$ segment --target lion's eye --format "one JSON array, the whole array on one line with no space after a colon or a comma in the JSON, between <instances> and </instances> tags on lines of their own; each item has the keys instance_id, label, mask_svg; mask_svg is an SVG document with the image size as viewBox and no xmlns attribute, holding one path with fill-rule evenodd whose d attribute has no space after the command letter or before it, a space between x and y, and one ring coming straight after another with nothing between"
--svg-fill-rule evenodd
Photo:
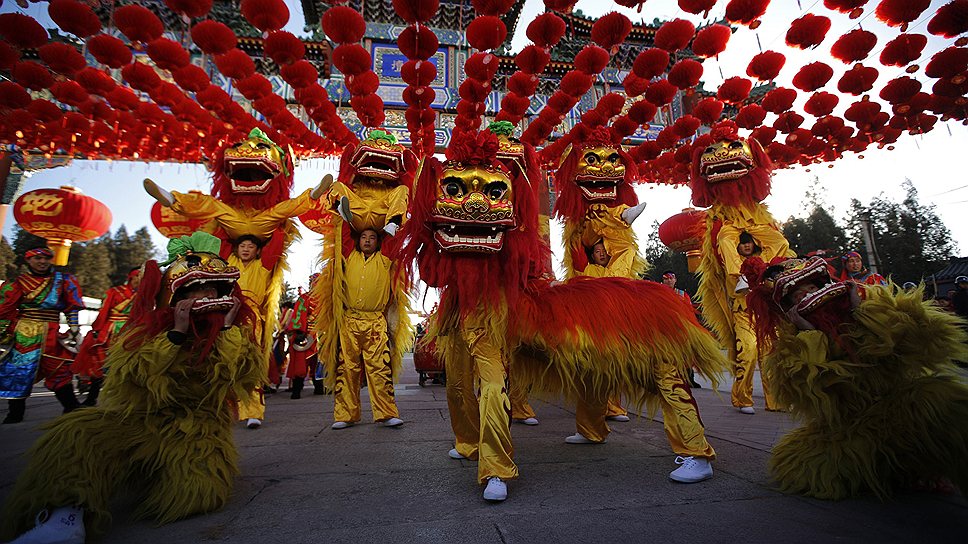
<instances>
[{"instance_id":1,"label":"lion's eye","mask_svg":"<svg viewBox=\"0 0 968 544\"><path fill-rule=\"evenodd\" d=\"M461 197L465 192L463 184L459 179L454 178L451 178L443 180L443 190L446 195L450 197Z\"/></svg>"},{"instance_id":2,"label":"lion's eye","mask_svg":"<svg viewBox=\"0 0 968 544\"><path fill-rule=\"evenodd\" d=\"M504 197L507 191L507 187L505 183L501 182L495 182L489 184L485 189L486 194L491 200L495 201L500 199Z\"/></svg>"},{"instance_id":3,"label":"lion's eye","mask_svg":"<svg viewBox=\"0 0 968 544\"><path fill-rule=\"evenodd\" d=\"M261 143L258 143L256 147L260 149L270 149L271 146L269 144L260 142Z\"/></svg>"},{"instance_id":4,"label":"lion's eye","mask_svg":"<svg viewBox=\"0 0 968 544\"><path fill-rule=\"evenodd\" d=\"M597 163L599 159L597 155L590 153L585 155L585 160L588 165L595 164Z\"/></svg>"},{"instance_id":5,"label":"lion's eye","mask_svg":"<svg viewBox=\"0 0 968 544\"><path fill-rule=\"evenodd\" d=\"M729 148L731 149L735 149L742 148L743 146L742 142L738 141L734 141L729 144Z\"/></svg>"},{"instance_id":6,"label":"lion's eye","mask_svg":"<svg viewBox=\"0 0 968 544\"><path fill-rule=\"evenodd\" d=\"M715 148L711 146L709 147L707 147L704 152L707 153L713 153L715 152Z\"/></svg>"}]
</instances>

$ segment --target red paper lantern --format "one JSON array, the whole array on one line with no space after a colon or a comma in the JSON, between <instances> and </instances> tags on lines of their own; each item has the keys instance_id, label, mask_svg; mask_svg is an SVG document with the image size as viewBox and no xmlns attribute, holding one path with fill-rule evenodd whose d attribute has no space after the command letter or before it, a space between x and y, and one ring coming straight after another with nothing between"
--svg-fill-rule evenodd
<instances>
[{"instance_id":1,"label":"red paper lantern","mask_svg":"<svg viewBox=\"0 0 968 544\"><path fill-rule=\"evenodd\" d=\"M785 63L785 56L781 53L769 50L755 55L751 60L747 68L747 75L754 77L761 81L769 81L776 78Z\"/></svg>"},{"instance_id":2,"label":"red paper lantern","mask_svg":"<svg viewBox=\"0 0 968 544\"><path fill-rule=\"evenodd\" d=\"M285 26L289 19L290 15L288 8L283 0L242 0L240 6L240 10L243 16L248 22L261 31L266 32L278 30Z\"/></svg>"},{"instance_id":3,"label":"red paper lantern","mask_svg":"<svg viewBox=\"0 0 968 544\"><path fill-rule=\"evenodd\" d=\"M831 55L845 63L857 62L866 58L877 43L877 38L874 33L860 29L855 29L845 34L838 38L831 48Z\"/></svg>"},{"instance_id":4,"label":"red paper lantern","mask_svg":"<svg viewBox=\"0 0 968 544\"><path fill-rule=\"evenodd\" d=\"M193 26L190 32L191 37L195 44L205 53L212 55L220 55L226 53L236 47L237 43L237 38L231 28L224 24L213 20L204 20Z\"/></svg>"},{"instance_id":5,"label":"red paper lantern","mask_svg":"<svg viewBox=\"0 0 968 544\"><path fill-rule=\"evenodd\" d=\"M108 231L112 221L112 214L106 205L91 197L82 194L77 188L64 186L58 189L39 189L23 194L14 204L14 216L20 227L34 235L47 239L55 254L54 264L60 266L67 265L70 246L74 242L86 241L99 237Z\"/></svg>"},{"instance_id":6,"label":"red paper lantern","mask_svg":"<svg viewBox=\"0 0 968 544\"><path fill-rule=\"evenodd\" d=\"M728 21L745 25L754 30L760 26L759 18L764 15L771 0L730 0L725 9L725 15Z\"/></svg>"},{"instance_id":7,"label":"red paper lantern","mask_svg":"<svg viewBox=\"0 0 968 544\"><path fill-rule=\"evenodd\" d=\"M164 23L152 12L143 6L132 4L118 8L114 11L113 20L118 29L131 41L150 42L161 37L164 31Z\"/></svg>"},{"instance_id":8,"label":"red paper lantern","mask_svg":"<svg viewBox=\"0 0 968 544\"><path fill-rule=\"evenodd\" d=\"M85 38L100 32L102 28L99 18L87 4L73 0L51 0L48 9L48 13L52 20L63 30L71 33L81 38Z\"/></svg>"},{"instance_id":9,"label":"red paper lantern","mask_svg":"<svg viewBox=\"0 0 968 544\"><path fill-rule=\"evenodd\" d=\"M658 235L662 243L674 251L686 253L688 261L689 271L694 272L698 266L705 227L706 211L688 208L667 219L659 226Z\"/></svg>"},{"instance_id":10,"label":"red paper lantern","mask_svg":"<svg viewBox=\"0 0 968 544\"><path fill-rule=\"evenodd\" d=\"M527 37L537 46L543 48L550 48L557 44L563 36L566 30L566 26L564 22L558 15L553 12L546 12L535 18L529 25L526 32Z\"/></svg>"},{"instance_id":11,"label":"red paper lantern","mask_svg":"<svg viewBox=\"0 0 968 544\"><path fill-rule=\"evenodd\" d=\"M675 52L685 48L696 33L696 28L690 21L683 19L676 19L665 22L656 32L654 38L654 45L659 48L671 52Z\"/></svg>"},{"instance_id":12,"label":"red paper lantern","mask_svg":"<svg viewBox=\"0 0 968 544\"><path fill-rule=\"evenodd\" d=\"M732 30L728 26L715 24L702 29L697 32L692 44L692 49L695 54L702 57L715 57L725 49L732 34Z\"/></svg>"},{"instance_id":13,"label":"red paper lantern","mask_svg":"<svg viewBox=\"0 0 968 544\"><path fill-rule=\"evenodd\" d=\"M132 54L129 48L118 38L104 34L99 34L87 40L88 51L100 62L112 68L118 69L128 64L132 61Z\"/></svg>"},{"instance_id":14,"label":"red paper lantern","mask_svg":"<svg viewBox=\"0 0 968 544\"><path fill-rule=\"evenodd\" d=\"M927 29L929 33L947 38L953 38L963 33L968 32L968 0L953 0L938 9L936 13L928 24Z\"/></svg>"},{"instance_id":15,"label":"red paper lantern","mask_svg":"<svg viewBox=\"0 0 968 544\"><path fill-rule=\"evenodd\" d=\"M930 6L931 0L881 0L880 4L875 8L875 16L889 26L899 26L902 31L906 31L908 24L914 21Z\"/></svg>"},{"instance_id":16,"label":"red paper lantern","mask_svg":"<svg viewBox=\"0 0 968 544\"><path fill-rule=\"evenodd\" d=\"M650 48L650 49L640 52L633 63L633 73L638 77L648 81L664 73L669 65L669 53L659 48Z\"/></svg>"},{"instance_id":17,"label":"red paper lantern","mask_svg":"<svg viewBox=\"0 0 968 544\"><path fill-rule=\"evenodd\" d=\"M591 40L605 49L609 49L622 43L632 30L632 25L630 20L625 15L615 12L610 12L599 18L593 25L591 31Z\"/></svg>"},{"instance_id":18,"label":"red paper lantern","mask_svg":"<svg viewBox=\"0 0 968 544\"><path fill-rule=\"evenodd\" d=\"M880 55L879 59L882 64L886 66L904 66L918 59L927 43L927 37L920 34L909 34L905 33L898 36L886 44Z\"/></svg>"},{"instance_id":19,"label":"red paper lantern","mask_svg":"<svg viewBox=\"0 0 968 544\"><path fill-rule=\"evenodd\" d=\"M21 49L34 49L39 47L48 42L49 38L47 31L33 18L19 13L4 13L0 15L0 35L7 42Z\"/></svg>"},{"instance_id":20,"label":"red paper lantern","mask_svg":"<svg viewBox=\"0 0 968 544\"><path fill-rule=\"evenodd\" d=\"M178 213L169 207L162 206L159 202L155 202L152 206L150 216L152 223L160 233L168 238L176 238L182 236L188 236L202 227L206 221L202 219L190 219ZM188 191L191 193L199 191Z\"/></svg>"},{"instance_id":21,"label":"red paper lantern","mask_svg":"<svg viewBox=\"0 0 968 544\"><path fill-rule=\"evenodd\" d=\"M830 19L824 16L819 16L808 13L793 21L786 35L786 42L788 46L806 49L818 45L823 41L827 32L831 28L831 23Z\"/></svg>"}]
</instances>

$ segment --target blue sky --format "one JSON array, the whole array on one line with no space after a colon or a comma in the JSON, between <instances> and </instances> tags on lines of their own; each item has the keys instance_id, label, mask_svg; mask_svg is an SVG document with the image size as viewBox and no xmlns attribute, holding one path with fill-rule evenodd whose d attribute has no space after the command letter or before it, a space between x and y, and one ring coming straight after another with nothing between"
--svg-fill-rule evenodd
<instances>
[{"instance_id":1,"label":"blue sky","mask_svg":"<svg viewBox=\"0 0 968 544\"><path fill-rule=\"evenodd\" d=\"M900 184L908 177L919 191L922 202L938 204L937 210L963 253L968 251L968 192L961 159L968 145L968 128L958 123L939 123L929 135L903 136L892 151L871 148L860 157L850 154L832 165L816 165L808 171L802 167L777 172L768 204L778 220L805 213L802 206L804 194L815 174L825 188L824 198L835 217L842 218L851 197L866 202L881 193L893 198L901 198ZM832 81L836 81L846 66L826 54L835 37L858 25L881 36L872 56L876 57L884 42L898 33L876 21L871 13L876 2L870 2L864 17L856 21L824 9L821 0L801 0L802 10L796 0L774 0L758 31L739 26L723 56L705 61L705 89L716 88L723 76L744 75L749 58L758 51L757 36L764 49L773 49L788 55L787 64L776 83L788 86L799 65L817 60L829 63L837 72ZM131 231L148 224L160 248L166 240L150 226L149 211L152 201L140 186L143 178L150 177L166 188L182 191L196 189L208 192L211 183L203 166L130 162L77 161L70 167L38 172L28 180L25 190L71 184L108 204L114 214L113 231L123 223ZM689 189L662 186L638 188L639 196L650 205L634 226L640 240L647 237L654 220L661 221L689 206ZM815 50L804 52L792 50L783 45L784 30L805 10L830 16L834 23L826 41ZM292 284L303 284L314 269L319 237L305 230L303 241L292 249ZM683 17L698 22L703 18L681 13L674 0L648 0L641 15L630 9L621 9L634 21ZM331 160L316 160L301 164L296 171L296 191L313 186L326 172L335 172L336 162ZM542 0L527 0L513 43L516 48L529 43L523 33L529 21L544 9ZM616 9L614 2L582 0L576 6L592 17ZM302 33L302 13L298 1L288 0L291 13L289 31ZM881 69L881 83L900 74L900 69L885 69L873 58L866 63ZM931 38L921 63L946 45L943 40ZM25 12L39 18L46 14L46 3L34 4ZM925 32L928 16L909 30ZM928 89L934 81L919 73L914 74ZM710 18L720 17L726 2L721 0ZM933 0L929 14L947 1ZM13 2L4 2L3 12L16 8ZM839 113L852 101L843 96ZM12 213L3 229L9 237Z\"/></svg>"}]
</instances>

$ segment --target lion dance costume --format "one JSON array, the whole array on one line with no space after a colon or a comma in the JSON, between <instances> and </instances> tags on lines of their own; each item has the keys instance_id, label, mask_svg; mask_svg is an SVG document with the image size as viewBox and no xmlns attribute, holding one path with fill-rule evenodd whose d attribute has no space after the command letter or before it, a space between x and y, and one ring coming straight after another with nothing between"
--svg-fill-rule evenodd
<instances>
[{"instance_id":1,"label":"lion dance costume","mask_svg":"<svg viewBox=\"0 0 968 544\"><path fill-rule=\"evenodd\" d=\"M700 282L697 292L703 317L727 351L733 366L734 381L731 398L733 406L752 412L753 373L760 358L755 336L746 313L745 294L741 285L737 290L743 258L736 252L743 232L750 234L761 249L760 257L766 261L779 257L794 256L775 219L761 202L769 195L772 163L756 139L740 139L735 123L727 121L716 125L711 133L712 143L708 147L697 149L693 157L691 178L692 198L695 205L708 208L699 270ZM764 378L763 386L768 410L779 409Z\"/></svg>"},{"instance_id":2,"label":"lion dance costume","mask_svg":"<svg viewBox=\"0 0 968 544\"><path fill-rule=\"evenodd\" d=\"M556 199L554 213L556 217L564 222L564 263L566 279L578 276L638 278L646 272L647 264L638 251L638 246L631 224L645 206L638 203L632 184L636 176L634 162L621 146L614 143L609 127L602 126L590 131L572 130L573 143L555 174ZM627 411L622 407L619 394L609 398L605 414L589 413L587 404L579 401L576 417L579 436L593 442L603 442L609 431L605 423L605 417L627 420ZM598 242L602 244L610 258L606 266L591 263L590 255Z\"/></svg>"},{"instance_id":3,"label":"lion dance costume","mask_svg":"<svg viewBox=\"0 0 968 544\"><path fill-rule=\"evenodd\" d=\"M538 175L533 149L526 149L527 159L509 169L498 157L499 141L489 130L462 134L454 139L443 163L432 157L425 158L414 194L403 254L406 263L415 260L421 277L428 285L442 289L440 303L426 338L434 342L446 365L448 405L456 441L451 457L478 459L478 483L488 483L483 497L494 501L506 498L505 480L517 477L510 432L508 379L531 383L540 390L575 396L578 391L604 406L607 396L623 387L639 405L648 400L662 406L667 434L675 451L684 456L709 459L715 454L705 439L695 402L682 376L693 361L712 376L725 364L714 339L696 322L692 309L667 288L653 283L616 278L586 279L554 286L539 277L547 248L539 238L536 187ZM631 311L626 301L639 300L642 306ZM594 311L589 311L588 301L597 300Z\"/></svg>"},{"instance_id":4,"label":"lion dance costume","mask_svg":"<svg viewBox=\"0 0 968 544\"><path fill-rule=\"evenodd\" d=\"M49 521L32 531L44 531L70 520L76 541L83 542L85 526L95 533L104 531L109 519L109 499L125 484L144 493L137 513L164 523L217 509L229 499L237 469L237 455L232 435L232 409L229 402L242 397L264 379L263 359L252 334L255 317L239 300L238 272L217 255L219 240L202 233L169 242L170 264L162 276L156 261L147 261L128 326L108 356L109 371L99 406L73 412L56 420L29 452L30 463L13 488L3 516L3 537L10 537L27 529L39 510L52 509ZM188 334L173 330L176 303L192 299ZM227 328L227 316L235 306L239 313ZM211 292L202 298L194 292L199 289Z\"/></svg>"},{"instance_id":5,"label":"lion dance costume","mask_svg":"<svg viewBox=\"0 0 968 544\"><path fill-rule=\"evenodd\" d=\"M312 287L313 299L317 302L318 314L315 328L319 341L318 357L324 366L326 387L334 390L335 422L352 423L360 419L359 391L362 373L366 373L374 420L399 422L392 385L401 374L403 354L412 346L409 316L408 283L395 271L399 244L394 235L398 226L406 222L409 192L415 169L415 157L386 132L375 130L356 146L346 147L341 158L339 177L322 199L334 215L330 231L323 233L322 273ZM356 248L360 233L372 229L382 239L380 251L367 259Z\"/></svg>"},{"instance_id":6,"label":"lion dance costume","mask_svg":"<svg viewBox=\"0 0 968 544\"><path fill-rule=\"evenodd\" d=\"M276 323L286 263L285 252L299 234L293 218L311 209L321 189L307 190L295 198L289 198L293 185L293 155L274 143L258 128L251 130L247 139L228 143L218 151L213 162L213 194L166 192L149 180L145 180L146 190L162 203L187 217L210 220L202 229L222 239L221 256L242 269L243 265L233 254L233 242L245 235L252 235L263 243L258 262L244 266L239 283L257 317L256 336L264 356L267 383L273 331L271 324ZM264 419L265 406L261 400L261 383L241 404L240 419Z\"/></svg>"},{"instance_id":7,"label":"lion dance costume","mask_svg":"<svg viewBox=\"0 0 968 544\"><path fill-rule=\"evenodd\" d=\"M778 260L769 266L754 258L743 268L752 286L748 296L758 336L774 345L765 365L777 397L803 424L776 443L769 468L783 491L836 500L871 493L884 500L897 488L947 478L963 490L968 489L968 425L968 389L954 372L954 361L966 357L965 335L955 317L922 300L922 288L906 291L894 285L883 286L834 281L821 258Z\"/></svg>"}]
</instances>

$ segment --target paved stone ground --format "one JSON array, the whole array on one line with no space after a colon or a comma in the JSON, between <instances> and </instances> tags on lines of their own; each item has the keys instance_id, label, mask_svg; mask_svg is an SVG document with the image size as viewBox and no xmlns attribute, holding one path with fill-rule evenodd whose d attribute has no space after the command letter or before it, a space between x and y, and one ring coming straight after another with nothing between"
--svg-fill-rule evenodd
<instances>
[{"instance_id":1,"label":"paved stone ground","mask_svg":"<svg viewBox=\"0 0 968 544\"><path fill-rule=\"evenodd\" d=\"M499 505L482 501L474 462L450 460L446 453L452 446L444 386L419 387L412 371L397 388L397 399L405 424L397 430L364 423L341 431L332 431L332 396L313 396L308 386L301 401L280 393L269 397L267 423L259 430L236 429L242 472L231 501L221 511L162 526L131 519L131 497L118 499L112 530L102 542L158 544L221 541L243 544L322 542L606 542L784 542L964 542L968 521L968 501L963 497L919 493L902 495L884 504L872 498L828 502L781 494L772 487L766 468L771 445L794 425L787 415L759 410L753 417L737 413L729 404L728 389L719 394L707 388L695 391L709 439L718 453L714 479L694 485L675 484L666 477L675 466L659 421L634 416L630 423L614 423L607 445L579 446L563 444L564 437L574 432L574 411L560 403L533 402L541 422L536 428L514 424L513 433L521 477L509 485L509 500ZM22 454L39 434L35 427L60 412L53 395L39 390L28 403L26 424L0 427L0 500L4 499L25 462ZM364 392L364 418L370 415Z\"/></svg>"}]
</instances>

